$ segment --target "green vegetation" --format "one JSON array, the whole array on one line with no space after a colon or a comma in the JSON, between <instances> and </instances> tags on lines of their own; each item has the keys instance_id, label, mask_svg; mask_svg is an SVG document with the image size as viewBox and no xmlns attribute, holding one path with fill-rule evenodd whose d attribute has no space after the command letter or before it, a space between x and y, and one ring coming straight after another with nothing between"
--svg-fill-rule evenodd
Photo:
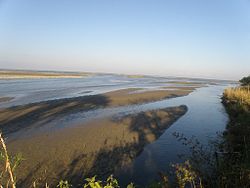
<instances>
[{"instance_id":1,"label":"green vegetation","mask_svg":"<svg viewBox=\"0 0 250 188\"><path fill-rule=\"evenodd\" d=\"M223 95L223 102L229 115L230 121L224 134L225 141L224 148L224 154L221 159L220 164L220 168L219 170L223 176L223 181L221 182L224 187L250 187L250 94L249 87L244 86L249 84L249 77L241 79L241 81L243 86L235 88L226 89Z\"/></svg>"},{"instance_id":2,"label":"green vegetation","mask_svg":"<svg viewBox=\"0 0 250 188\"><path fill-rule=\"evenodd\" d=\"M176 164L172 166L176 169L175 171L177 179L178 184L180 188L185 188L187 184L188 183L191 187L195 188L196 187L202 188L203 187L202 184L201 179L197 174L197 173L193 168L189 161L184 162L186 163L180 164Z\"/></svg>"},{"instance_id":3,"label":"green vegetation","mask_svg":"<svg viewBox=\"0 0 250 188\"><path fill-rule=\"evenodd\" d=\"M249 87L250 83L250 76L246 76L248 77L243 77L240 81L240 82L242 85L243 86L247 86L248 85Z\"/></svg>"},{"instance_id":4,"label":"green vegetation","mask_svg":"<svg viewBox=\"0 0 250 188\"><path fill-rule=\"evenodd\" d=\"M96 179L96 176L93 176L95 177L85 179L86 183L83 186L83 188L118 188L120 187L117 180L116 180L113 175L109 176L105 182L103 182L99 180ZM69 188L73 186L67 181L65 181L61 180L57 186L59 188ZM128 188L134 188L136 187L132 184L134 183L130 183L127 187Z\"/></svg>"}]
</instances>

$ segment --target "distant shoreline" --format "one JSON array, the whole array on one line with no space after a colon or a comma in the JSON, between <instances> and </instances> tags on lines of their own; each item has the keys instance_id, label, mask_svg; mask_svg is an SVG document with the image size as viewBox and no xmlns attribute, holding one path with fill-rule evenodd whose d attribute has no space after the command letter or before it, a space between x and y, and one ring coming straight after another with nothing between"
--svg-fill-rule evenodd
<instances>
[{"instance_id":1,"label":"distant shoreline","mask_svg":"<svg viewBox=\"0 0 250 188\"><path fill-rule=\"evenodd\" d=\"M6 80L19 79L36 79L51 78L82 78L85 76L72 76L74 75L70 76L65 76L67 75L63 76L65 75L59 76L43 76L39 75L41 76L37 75L37 76L35 75L33 76L0 76L0 79Z\"/></svg>"},{"instance_id":2,"label":"distant shoreline","mask_svg":"<svg viewBox=\"0 0 250 188\"><path fill-rule=\"evenodd\" d=\"M15 70L17 71L7 70L0 70L0 79L34 79L51 78L82 78L90 75L90 73L65 72L58 72L40 71L21 71Z\"/></svg>"},{"instance_id":3,"label":"distant shoreline","mask_svg":"<svg viewBox=\"0 0 250 188\"><path fill-rule=\"evenodd\" d=\"M128 78L134 79L150 77L163 78L171 78L169 79L177 78L181 80L186 79L197 80L201 81L202 80L211 81L209 82L222 81L235 83L239 83L238 82L237 80L227 79L225 79L209 78L195 77L173 76L164 75L159 75L139 74L125 74L121 73L105 72L84 72L78 71L80 72L74 71L66 71L46 70L40 70L10 69L0 69L0 80L3 79L30 79L51 78L80 78L92 75L117 75L124 76Z\"/></svg>"}]
</instances>

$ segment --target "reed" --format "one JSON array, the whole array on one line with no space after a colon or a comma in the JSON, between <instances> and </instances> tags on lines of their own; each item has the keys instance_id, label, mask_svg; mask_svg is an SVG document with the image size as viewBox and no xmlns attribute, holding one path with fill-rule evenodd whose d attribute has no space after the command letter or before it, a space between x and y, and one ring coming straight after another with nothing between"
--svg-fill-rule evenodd
<instances>
[{"instance_id":1,"label":"reed","mask_svg":"<svg viewBox=\"0 0 250 188\"><path fill-rule=\"evenodd\" d=\"M2 136L2 134L0 131L0 142L2 149L2 153L1 153L4 160L5 165L5 169L4 169L5 171L1 173L1 176L3 176L3 173L6 173L8 177L6 183L6 188L10 187L12 188L16 188L16 183L14 179L13 167L11 165L10 158L8 154L6 145L4 140ZM2 188L3 188L2 182L1 181L0 186Z\"/></svg>"},{"instance_id":2,"label":"reed","mask_svg":"<svg viewBox=\"0 0 250 188\"><path fill-rule=\"evenodd\" d=\"M224 91L223 98L223 103L227 112L229 116L229 122L224 133L224 144L223 148L226 153L221 159L219 172L223 175L223 180L221 184L224 187L250 187L250 86L248 85L238 87L234 88L229 88Z\"/></svg>"},{"instance_id":3,"label":"reed","mask_svg":"<svg viewBox=\"0 0 250 188\"><path fill-rule=\"evenodd\" d=\"M229 101L236 103L239 103L241 105L245 105L250 106L250 86L245 86L247 87L241 87L229 88L225 90L223 95L226 100Z\"/></svg>"}]
</instances>

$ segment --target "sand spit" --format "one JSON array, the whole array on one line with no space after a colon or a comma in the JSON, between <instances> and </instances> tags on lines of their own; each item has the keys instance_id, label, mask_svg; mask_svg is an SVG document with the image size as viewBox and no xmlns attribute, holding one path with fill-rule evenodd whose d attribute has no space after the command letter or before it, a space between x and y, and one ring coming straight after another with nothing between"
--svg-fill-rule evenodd
<instances>
[{"instance_id":1,"label":"sand spit","mask_svg":"<svg viewBox=\"0 0 250 188\"><path fill-rule=\"evenodd\" d=\"M8 145L10 153L22 153L25 159L17 171L18 177L18 187L29 187L33 181L42 182L46 181L51 183L52 185L61 179L68 179L75 185L85 177L96 174L100 177L104 177L114 172L119 169L124 168L142 151L145 145L154 141L174 122L187 112L187 106L179 106L177 107L171 107L163 109L149 111L118 118L111 117L103 119L99 119L71 128L62 129L55 132L42 133L33 137L19 139L10 141Z\"/></svg>"},{"instance_id":2,"label":"sand spit","mask_svg":"<svg viewBox=\"0 0 250 188\"><path fill-rule=\"evenodd\" d=\"M171 86L163 87L161 88L166 89L179 90L177 89L182 90L188 90L192 91L198 88L205 87L207 86L205 85L189 85L185 86Z\"/></svg>"},{"instance_id":3,"label":"sand spit","mask_svg":"<svg viewBox=\"0 0 250 188\"><path fill-rule=\"evenodd\" d=\"M110 101L109 105L112 106L120 106L127 105L138 104L156 101L165 99L170 98L183 96L187 95L193 91L195 89L192 89L188 91L184 89L168 90L157 90L141 92L138 93L134 92L140 90L140 88L135 89L133 88L129 89L125 89L109 92L104 94Z\"/></svg>"},{"instance_id":4,"label":"sand spit","mask_svg":"<svg viewBox=\"0 0 250 188\"><path fill-rule=\"evenodd\" d=\"M127 105L138 104L155 101L162 100L168 98L183 96L188 94L194 90L172 90L146 91L142 93L130 93L139 89L123 89L116 91L110 92L98 95L86 96L70 98L46 101L24 105L11 107L3 109L0 109L0 128L5 135L12 133L24 128L35 128L46 124L54 120L59 117L65 116L74 113L81 112L99 108L111 107Z\"/></svg>"}]
</instances>

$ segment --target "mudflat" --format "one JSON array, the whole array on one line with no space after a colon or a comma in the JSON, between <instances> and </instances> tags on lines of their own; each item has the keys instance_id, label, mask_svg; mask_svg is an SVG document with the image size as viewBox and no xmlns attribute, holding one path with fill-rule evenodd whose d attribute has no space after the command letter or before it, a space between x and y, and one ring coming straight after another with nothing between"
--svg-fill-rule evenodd
<instances>
[{"instance_id":1,"label":"mudflat","mask_svg":"<svg viewBox=\"0 0 250 188\"><path fill-rule=\"evenodd\" d=\"M177 107L172 107L156 110L143 112L136 114L119 117L110 117L102 119L97 119L74 127L62 129L55 132L49 132L29 137L12 140L8 144L9 150L11 154L21 153L25 159L17 170L19 187L29 187L35 180L37 185L45 185L38 182L50 182L51 185L55 185L60 179L67 179L76 186L85 177L97 174L100 177L105 177L111 173L115 173L116 170L123 168L130 164L133 159L142 151L145 145L154 141L175 121L180 117L185 114L187 110L187 106L179 106Z\"/></svg>"},{"instance_id":2,"label":"mudflat","mask_svg":"<svg viewBox=\"0 0 250 188\"><path fill-rule=\"evenodd\" d=\"M126 105L139 104L143 103L156 101L165 99L170 98L183 96L187 95L192 92L195 88L191 88L190 90L182 89L181 87L178 89L171 90L167 90L168 89L169 88L165 88L166 90L161 90L145 91L139 88L124 89L110 92L104 94L109 100L109 106L119 106Z\"/></svg>"},{"instance_id":3,"label":"mudflat","mask_svg":"<svg viewBox=\"0 0 250 188\"><path fill-rule=\"evenodd\" d=\"M132 88L128 89L124 89L110 92L98 95L94 95L62 99L52 100L40 102L0 109L0 128L6 136L6 134L12 133L24 128L34 127L44 125L54 120L58 117L65 116L74 113L100 108L121 106L128 105L138 104L155 101L162 100L167 98L178 97L187 95L192 92L194 88L188 90L179 88L175 90L167 90L145 91L141 92L139 88Z\"/></svg>"},{"instance_id":4,"label":"mudflat","mask_svg":"<svg viewBox=\"0 0 250 188\"><path fill-rule=\"evenodd\" d=\"M0 103L5 102L11 101L11 100L15 98L13 97L0 97Z\"/></svg>"},{"instance_id":5,"label":"mudflat","mask_svg":"<svg viewBox=\"0 0 250 188\"><path fill-rule=\"evenodd\" d=\"M62 179L66 179L75 185L88 176L97 175L102 178L111 174L122 168L126 168L131 162L143 149L145 145L154 141L175 121L180 117L185 114L187 110L187 106L179 106L143 112L135 114L118 117L107 117L100 119L94 118L89 121L80 123L79 125L69 126L59 129L46 129L46 131L39 131L40 126L49 126L50 122L75 113L88 111L100 108L108 108L145 103L170 98L184 96L192 92L195 88L175 88L149 91L138 88L131 88L118 90L97 95L93 95L45 101L23 105L0 109L0 127L6 137L10 138L7 142L10 154L14 154L21 153L25 159L17 170L19 187L29 187L34 181L38 187L44 186L44 182L48 182L52 187ZM35 130L36 133L22 136L22 133L29 129ZM58 126L60 126L59 121L56 121ZM20 136L12 136L16 134Z\"/></svg>"}]
</instances>

